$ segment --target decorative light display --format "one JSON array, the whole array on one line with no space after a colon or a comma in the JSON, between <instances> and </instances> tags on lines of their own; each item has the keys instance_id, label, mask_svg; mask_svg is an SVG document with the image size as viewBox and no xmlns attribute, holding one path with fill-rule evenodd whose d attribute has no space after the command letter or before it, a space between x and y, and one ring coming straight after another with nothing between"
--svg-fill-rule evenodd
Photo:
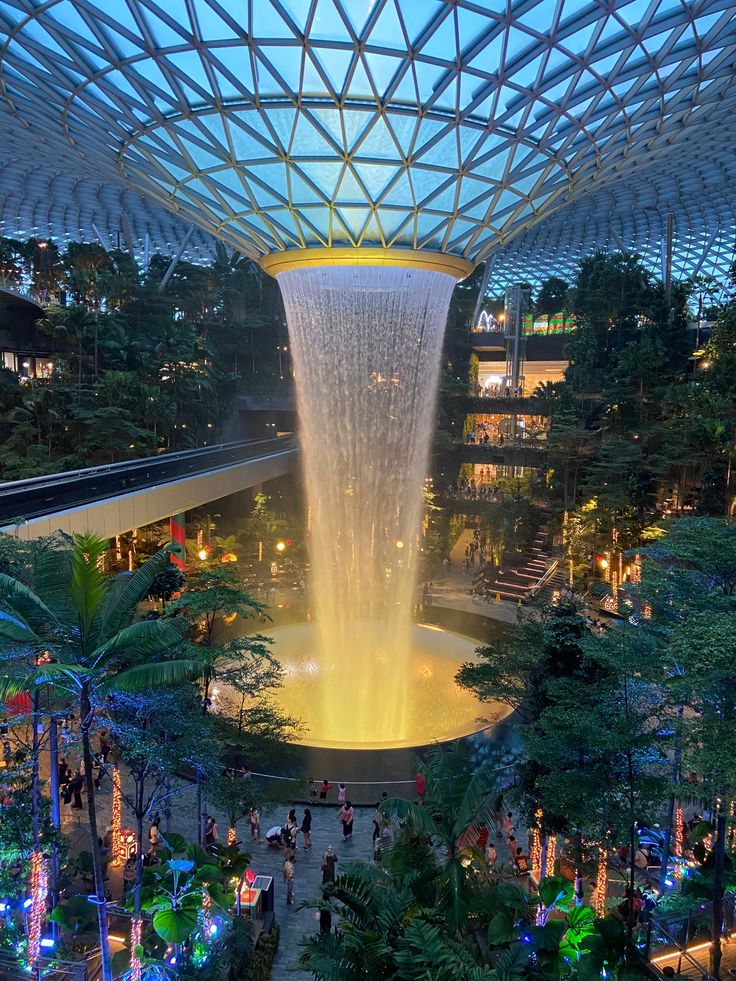
<instances>
[{"instance_id":1,"label":"decorative light display","mask_svg":"<svg viewBox=\"0 0 736 981\"><path fill-rule=\"evenodd\" d=\"M535 825L531 828L529 833L530 843L530 866L533 872L541 872L542 867L541 830L541 821L543 814L542 809L537 809L535 813Z\"/></svg>"},{"instance_id":2,"label":"decorative light display","mask_svg":"<svg viewBox=\"0 0 736 981\"><path fill-rule=\"evenodd\" d=\"M117 766L112 770L112 793L111 812L112 852L113 857L112 864L115 867L120 867L124 862L124 858L121 840L122 797L120 772Z\"/></svg>"},{"instance_id":3,"label":"decorative light display","mask_svg":"<svg viewBox=\"0 0 736 981\"><path fill-rule=\"evenodd\" d=\"M554 870L556 854L556 836L550 834L547 838L545 869L545 875L550 876L554 875Z\"/></svg>"},{"instance_id":4,"label":"decorative light display","mask_svg":"<svg viewBox=\"0 0 736 981\"><path fill-rule=\"evenodd\" d=\"M599 850L599 856L596 880L596 891L594 907L597 916L603 918L606 913L607 890L608 878L607 871L608 852L606 848L601 846Z\"/></svg>"},{"instance_id":5,"label":"decorative light display","mask_svg":"<svg viewBox=\"0 0 736 981\"><path fill-rule=\"evenodd\" d=\"M234 824L231 824L228 829L227 844L230 846L235 845L237 839L236 836L236 828Z\"/></svg>"},{"instance_id":6,"label":"decorative light display","mask_svg":"<svg viewBox=\"0 0 736 981\"><path fill-rule=\"evenodd\" d=\"M733 820L736 813L736 802L732 799L729 804L729 828L728 837L729 847L733 849L736 838L736 822Z\"/></svg>"},{"instance_id":7,"label":"decorative light display","mask_svg":"<svg viewBox=\"0 0 736 981\"><path fill-rule=\"evenodd\" d=\"M684 832L684 826L683 811L682 807L678 805L675 812L674 844L675 846L675 855L679 857L683 856Z\"/></svg>"},{"instance_id":8,"label":"decorative light display","mask_svg":"<svg viewBox=\"0 0 736 981\"><path fill-rule=\"evenodd\" d=\"M45 859L40 851L34 850L31 857L31 903L28 921L28 959L31 964L35 964L40 956L41 940L41 934L46 911L46 902L48 891L48 879Z\"/></svg>"},{"instance_id":9,"label":"decorative light display","mask_svg":"<svg viewBox=\"0 0 736 981\"><path fill-rule=\"evenodd\" d=\"M141 945L142 931L142 918L134 916L131 920L130 935L130 948L131 952L130 959L130 981L141 981L142 971L142 967L140 957L138 952Z\"/></svg>"}]
</instances>

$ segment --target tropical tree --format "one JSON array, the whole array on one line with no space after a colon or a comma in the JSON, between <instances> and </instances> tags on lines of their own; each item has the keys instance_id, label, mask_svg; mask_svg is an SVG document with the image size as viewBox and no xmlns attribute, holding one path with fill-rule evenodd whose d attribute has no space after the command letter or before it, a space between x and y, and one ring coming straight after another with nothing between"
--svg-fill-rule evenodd
<instances>
[{"instance_id":1,"label":"tropical tree","mask_svg":"<svg viewBox=\"0 0 736 981\"><path fill-rule=\"evenodd\" d=\"M4 663L5 674L0 679L0 697L23 690L35 691L40 686L51 686L64 692L79 713L95 890L102 955L103 981L112 981L103 868L99 845L91 737L98 705L110 692L145 690L180 683L201 674L201 666L194 660L172 660L167 658L180 642L187 626L183 619L134 621L138 605L168 558L167 552L158 553L127 580L106 580L103 570L108 541L89 534L76 536L69 547L43 552L38 558L33 575L34 589L7 575L0 575L0 639L7 657L14 655L20 672L12 673L12 660ZM29 654L34 666L28 668Z\"/></svg>"}]
</instances>

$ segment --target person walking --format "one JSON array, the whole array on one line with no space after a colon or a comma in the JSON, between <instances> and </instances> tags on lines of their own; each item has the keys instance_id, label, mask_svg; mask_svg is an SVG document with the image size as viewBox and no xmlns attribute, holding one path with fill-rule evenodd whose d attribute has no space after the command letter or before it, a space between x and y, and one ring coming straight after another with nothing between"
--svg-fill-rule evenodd
<instances>
[{"instance_id":1,"label":"person walking","mask_svg":"<svg viewBox=\"0 0 736 981\"><path fill-rule=\"evenodd\" d=\"M305 850L312 848L312 840L311 829L312 817L310 809L306 807L301 826L301 832L303 836L303 846Z\"/></svg>"},{"instance_id":2,"label":"person walking","mask_svg":"<svg viewBox=\"0 0 736 981\"><path fill-rule=\"evenodd\" d=\"M104 731L100 734L99 743L99 754L102 760L103 764L107 764L109 754L111 750L111 744L109 741L107 733Z\"/></svg>"},{"instance_id":3,"label":"person walking","mask_svg":"<svg viewBox=\"0 0 736 981\"><path fill-rule=\"evenodd\" d=\"M336 866L338 858L334 851L330 844L324 854L321 865L322 877L322 885L331 882L335 882L336 876Z\"/></svg>"},{"instance_id":4,"label":"person walking","mask_svg":"<svg viewBox=\"0 0 736 981\"><path fill-rule=\"evenodd\" d=\"M82 809L83 805L81 796L84 785L84 779L78 769L72 778L69 782L67 790L73 799L72 809Z\"/></svg>"},{"instance_id":5,"label":"person walking","mask_svg":"<svg viewBox=\"0 0 736 981\"><path fill-rule=\"evenodd\" d=\"M216 847L218 839L218 831L215 818L209 815L206 817L205 828L205 845L207 850L211 851Z\"/></svg>"},{"instance_id":6,"label":"person walking","mask_svg":"<svg viewBox=\"0 0 736 981\"><path fill-rule=\"evenodd\" d=\"M350 801L346 800L339 811L337 817L342 822L343 838L346 841L351 839L353 830L354 810Z\"/></svg>"},{"instance_id":7,"label":"person walking","mask_svg":"<svg viewBox=\"0 0 736 981\"><path fill-rule=\"evenodd\" d=\"M417 804L422 807L424 804L426 793L426 780L423 773L417 772L415 779L415 785L417 797Z\"/></svg>"},{"instance_id":8,"label":"person walking","mask_svg":"<svg viewBox=\"0 0 736 981\"><path fill-rule=\"evenodd\" d=\"M254 808L250 810L249 818L251 839L255 841L260 841L260 814L258 809Z\"/></svg>"},{"instance_id":9,"label":"person walking","mask_svg":"<svg viewBox=\"0 0 736 981\"><path fill-rule=\"evenodd\" d=\"M338 785L338 803L341 807L345 803L346 799L346 786L343 782Z\"/></svg>"},{"instance_id":10,"label":"person walking","mask_svg":"<svg viewBox=\"0 0 736 981\"><path fill-rule=\"evenodd\" d=\"M384 822L384 816L381 810L381 802L378 802L373 816L373 829L372 838L375 851L376 841L380 838L382 829Z\"/></svg>"},{"instance_id":11,"label":"person walking","mask_svg":"<svg viewBox=\"0 0 736 981\"><path fill-rule=\"evenodd\" d=\"M294 854L289 852L285 859L283 867L283 877L286 888L286 904L289 906L293 905L294 893L294 879L295 875Z\"/></svg>"}]
</instances>

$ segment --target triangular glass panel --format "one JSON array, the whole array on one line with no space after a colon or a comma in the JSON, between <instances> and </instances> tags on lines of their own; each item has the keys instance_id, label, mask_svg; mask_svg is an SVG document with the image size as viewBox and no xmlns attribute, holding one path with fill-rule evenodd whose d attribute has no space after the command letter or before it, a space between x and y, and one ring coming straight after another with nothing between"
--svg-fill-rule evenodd
<instances>
[{"instance_id":1,"label":"triangular glass panel","mask_svg":"<svg viewBox=\"0 0 736 981\"><path fill-rule=\"evenodd\" d=\"M308 17L312 6L312 0L282 0L282 5L287 13L291 18L295 26L300 33L304 34Z\"/></svg>"},{"instance_id":2,"label":"triangular glass panel","mask_svg":"<svg viewBox=\"0 0 736 981\"><path fill-rule=\"evenodd\" d=\"M414 166L410 173L410 177L414 191L414 196L417 201L421 201L434 191L446 179L447 175L437 173L436 171L424 168L420 166Z\"/></svg>"},{"instance_id":3,"label":"triangular glass panel","mask_svg":"<svg viewBox=\"0 0 736 981\"><path fill-rule=\"evenodd\" d=\"M250 16L250 30L252 34L258 41L267 38L293 39L295 36L287 21L280 16L275 16L270 3L257 2L248 5ZM237 5L230 5L233 10L237 9Z\"/></svg>"},{"instance_id":4,"label":"triangular glass panel","mask_svg":"<svg viewBox=\"0 0 736 981\"><path fill-rule=\"evenodd\" d=\"M290 146L296 111L294 108L269 108L263 112L267 120L275 132L280 144L283 149L288 151Z\"/></svg>"},{"instance_id":5,"label":"triangular glass panel","mask_svg":"<svg viewBox=\"0 0 736 981\"><path fill-rule=\"evenodd\" d=\"M370 29L370 43L392 48L400 47L403 36L402 27L397 14L395 0L387 0L377 20Z\"/></svg>"},{"instance_id":6,"label":"triangular glass panel","mask_svg":"<svg viewBox=\"0 0 736 981\"><path fill-rule=\"evenodd\" d=\"M407 172L403 171L396 182L391 189L382 199L381 205L399 205L405 207L413 207L414 203L412 188Z\"/></svg>"},{"instance_id":7,"label":"triangular glass panel","mask_svg":"<svg viewBox=\"0 0 736 981\"><path fill-rule=\"evenodd\" d=\"M376 202L379 198L381 194L396 173L396 167L374 164L360 162L355 164L355 168L361 180L373 201Z\"/></svg>"},{"instance_id":8,"label":"triangular glass panel","mask_svg":"<svg viewBox=\"0 0 736 981\"><path fill-rule=\"evenodd\" d=\"M186 41L190 41L191 37L187 17L187 26L177 29L161 17L157 16L149 8L141 11L147 24L155 45L157 49L179 45Z\"/></svg>"},{"instance_id":9,"label":"triangular glass panel","mask_svg":"<svg viewBox=\"0 0 736 981\"><path fill-rule=\"evenodd\" d=\"M441 89L432 94L434 95L433 107L454 112L459 108L459 83L458 78L456 75L448 84L444 84Z\"/></svg>"},{"instance_id":10,"label":"triangular glass panel","mask_svg":"<svg viewBox=\"0 0 736 981\"><path fill-rule=\"evenodd\" d=\"M416 76L419 99L422 104L425 104L432 96L438 81L445 75L448 69L416 59L411 65Z\"/></svg>"},{"instance_id":11,"label":"triangular glass panel","mask_svg":"<svg viewBox=\"0 0 736 981\"><path fill-rule=\"evenodd\" d=\"M414 75L411 69L411 65L407 64L405 70L395 86L392 90L391 101L392 104L401 103L412 105L416 105L417 101L417 89Z\"/></svg>"},{"instance_id":12,"label":"triangular glass panel","mask_svg":"<svg viewBox=\"0 0 736 981\"><path fill-rule=\"evenodd\" d=\"M506 164L510 154L510 149L504 149L494 155L489 159L481 163L476 163L473 168L473 173L489 178L495 181L502 181L504 176Z\"/></svg>"},{"instance_id":13,"label":"triangular glass panel","mask_svg":"<svg viewBox=\"0 0 736 981\"><path fill-rule=\"evenodd\" d=\"M274 156L276 152L275 148L268 148L253 135L239 125L236 117L229 116L229 131L232 141L235 158L238 161L256 160Z\"/></svg>"},{"instance_id":14,"label":"triangular glass panel","mask_svg":"<svg viewBox=\"0 0 736 981\"><path fill-rule=\"evenodd\" d=\"M322 127L333 140L341 154L344 150L344 146L341 121L343 115L342 110L330 109L311 108L308 110L301 110L311 116L315 123ZM323 138L327 141L327 135Z\"/></svg>"},{"instance_id":15,"label":"triangular glass panel","mask_svg":"<svg viewBox=\"0 0 736 981\"><path fill-rule=\"evenodd\" d=\"M349 232L352 238L356 243L363 229L370 217L371 211L366 208L342 207L338 209L338 213L343 224Z\"/></svg>"},{"instance_id":16,"label":"triangular glass panel","mask_svg":"<svg viewBox=\"0 0 736 981\"><path fill-rule=\"evenodd\" d=\"M569 35L560 37L560 43L566 48L576 54L583 54L586 50L596 28L598 21L594 20L589 25L579 28Z\"/></svg>"},{"instance_id":17,"label":"triangular glass panel","mask_svg":"<svg viewBox=\"0 0 736 981\"><path fill-rule=\"evenodd\" d=\"M453 169L459 167L457 132L453 127L446 135L442 137L434 144L416 155L425 164L432 165L432 164Z\"/></svg>"},{"instance_id":18,"label":"triangular glass panel","mask_svg":"<svg viewBox=\"0 0 736 981\"><path fill-rule=\"evenodd\" d=\"M287 90L293 94L301 92L301 66L304 55L302 50L297 53L291 45L262 45L258 48L260 55L258 65L259 89L264 92L264 80L263 73L264 67L272 74L274 78L282 80L279 84L282 89L285 82Z\"/></svg>"},{"instance_id":19,"label":"triangular glass panel","mask_svg":"<svg viewBox=\"0 0 736 981\"><path fill-rule=\"evenodd\" d=\"M374 98L373 89L361 58L359 58L356 63L349 83L349 88L351 96L355 96L361 98Z\"/></svg>"},{"instance_id":20,"label":"triangular glass panel","mask_svg":"<svg viewBox=\"0 0 736 981\"><path fill-rule=\"evenodd\" d=\"M362 236L361 244L368 246L384 246L381 228L374 212L363 231Z\"/></svg>"},{"instance_id":21,"label":"triangular glass panel","mask_svg":"<svg viewBox=\"0 0 736 981\"><path fill-rule=\"evenodd\" d=\"M334 149L327 143L319 130L315 128L310 119L304 113L299 112L297 117L296 128L292 143L294 153L300 157L305 156L316 156L321 157L334 155Z\"/></svg>"},{"instance_id":22,"label":"triangular glass panel","mask_svg":"<svg viewBox=\"0 0 736 981\"><path fill-rule=\"evenodd\" d=\"M306 218L317 231L324 242L327 243L329 238L330 221L331 213L329 206L324 205L320 207L311 206L305 207L303 212Z\"/></svg>"},{"instance_id":23,"label":"triangular glass panel","mask_svg":"<svg viewBox=\"0 0 736 981\"><path fill-rule=\"evenodd\" d=\"M275 194L279 194L284 200L287 196L286 165L283 163L267 163L253 166L249 168L249 172L260 180Z\"/></svg>"},{"instance_id":24,"label":"triangular glass panel","mask_svg":"<svg viewBox=\"0 0 736 981\"><path fill-rule=\"evenodd\" d=\"M196 8L197 25L200 35L204 41L221 40L239 36L235 25L230 21L223 19L213 5L209 3L197 3Z\"/></svg>"},{"instance_id":25,"label":"triangular glass panel","mask_svg":"<svg viewBox=\"0 0 736 981\"><path fill-rule=\"evenodd\" d=\"M355 54L352 50L321 47L310 52L313 58L318 59L331 84L334 94L339 97L344 85L350 66Z\"/></svg>"},{"instance_id":26,"label":"triangular glass panel","mask_svg":"<svg viewBox=\"0 0 736 981\"><path fill-rule=\"evenodd\" d=\"M393 56L369 52L365 52L363 56L379 96L383 97L400 69L409 67L400 55Z\"/></svg>"},{"instance_id":27,"label":"triangular glass panel","mask_svg":"<svg viewBox=\"0 0 736 981\"><path fill-rule=\"evenodd\" d=\"M324 204L323 200L310 184L307 183L300 175L296 167L289 167L289 180L291 187L291 193L290 198L292 203L300 206L304 204Z\"/></svg>"},{"instance_id":28,"label":"triangular glass panel","mask_svg":"<svg viewBox=\"0 0 736 981\"><path fill-rule=\"evenodd\" d=\"M493 222L500 214L513 207L518 207L522 200L510 190L504 188L497 196L493 203L493 209L491 219Z\"/></svg>"},{"instance_id":29,"label":"triangular glass panel","mask_svg":"<svg viewBox=\"0 0 736 981\"><path fill-rule=\"evenodd\" d=\"M391 134L382 116L376 116L374 123L364 140L353 147L353 153L362 158L371 158L400 161L399 155Z\"/></svg>"},{"instance_id":30,"label":"triangular glass panel","mask_svg":"<svg viewBox=\"0 0 736 981\"><path fill-rule=\"evenodd\" d=\"M326 161L299 161L299 168L325 195L329 200L333 200L337 183L343 170L343 163Z\"/></svg>"},{"instance_id":31,"label":"triangular glass panel","mask_svg":"<svg viewBox=\"0 0 736 981\"><path fill-rule=\"evenodd\" d=\"M484 72L489 75L495 75L499 70L501 63L504 31L502 27L498 24L496 33L486 41L481 51L471 59L468 65L475 70Z\"/></svg>"},{"instance_id":32,"label":"triangular glass panel","mask_svg":"<svg viewBox=\"0 0 736 981\"><path fill-rule=\"evenodd\" d=\"M434 21L439 14L447 13L446 5L440 0L424 0L420 3L401 3L400 8L400 16L406 30L409 42L412 46L425 31L429 23ZM396 43L400 45L402 38L397 36Z\"/></svg>"},{"instance_id":33,"label":"triangular glass panel","mask_svg":"<svg viewBox=\"0 0 736 981\"><path fill-rule=\"evenodd\" d=\"M460 187L458 205L458 209L461 213L467 204L474 202L479 198L486 202L486 206L490 203L490 199L495 188L484 183L468 177L463 177Z\"/></svg>"},{"instance_id":34,"label":"triangular glass panel","mask_svg":"<svg viewBox=\"0 0 736 981\"><path fill-rule=\"evenodd\" d=\"M457 186L457 182L453 180L447 187L440 191L429 196L419 203L420 208L448 213L454 211Z\"/></svg>"},{"instance_id":35,"label":"triangular glass panel","mask_svg":"<svg viewBox=\"0 0 736 981\"><path fill-rule=\"evenodd\" d=\"M215 48L207 52L207 58L213 62L216 68L219 63L225 71L231 91L226 94L223 89L223 94L230 98L232 93L253 92L254 84L250 58L248 50L245 46L232 47L228 46Z\"/></svg>"},{"instance_id":36,"label":"triangular glass panel","mask_svg":"<svg viewBox=\"0 0 736 981\"><path fill-rule=\"evenodd\" d=\"M249 189L259 208L267 209L271 209L280 205L282 203L271 192L253 179L248 179L248 185ZM245 173L246 178L258 175L258 170L254 169Z\"/></svg>"},{"instance_id":37,"label":"triangular glass panel","mask_svg":"<svg viewBox=\"0 0 736 981\"><path fill-rule=\"evenodd\" d=\"M393 113L387 117L388 124L404 156L408 157L413 145L414 136L417 130L418 122L416 115Z\"/></svg>"},{"instance_id":38,"label":"triangular glass panel","mask_svg":"<svg viewBox=\"0 0 736 981\"><path fill-rule=\"evenodd\" d=\"M365 0L337 0L337 4L345 13L356 35L360 36L362 30L371 12L373 5L365 2ZM331 16L333 21L337 20L347 40L348 35L343 23L342 19L333 7ZM330 5L323 0L319 0L319 10L323 6L328 9Z\"/></svg>"},{"instance_id":39,"label":"triangular glass panel","mask_svg":"<svg viewBox=\"0 0 736 981\"><path fill-rule=\"evenodd\" d=\"M366 195L349 168L345 168L345 172L340 182L336 197L336 201L340 203L356 204L361 205L366 201Z\"/></svg>"}]
</instances>

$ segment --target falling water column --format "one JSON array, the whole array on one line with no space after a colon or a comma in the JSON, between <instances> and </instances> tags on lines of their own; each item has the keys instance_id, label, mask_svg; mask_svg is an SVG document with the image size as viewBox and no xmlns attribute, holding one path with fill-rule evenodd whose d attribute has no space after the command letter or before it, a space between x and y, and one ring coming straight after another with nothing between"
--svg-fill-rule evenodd
<instances>
[{"instance_id":1,"label":"falling water column","mask_svg":"<svg viewBox=\"0 0 736 981\"><path fill-rule=\"evenodd\" d=\"M336 740L388 742L405 738L405 708L413 605L415 601L423 486L436 419L436 400L442 342L450 298L456 279L469 271L460 260L447 260L447 268L364 264L324 265L299 263L276 272L286 309L295 374L303 467L311 517L310 562L319 638L318 664L322 677L323 711Z\"/></svg>"}]
</instances>

